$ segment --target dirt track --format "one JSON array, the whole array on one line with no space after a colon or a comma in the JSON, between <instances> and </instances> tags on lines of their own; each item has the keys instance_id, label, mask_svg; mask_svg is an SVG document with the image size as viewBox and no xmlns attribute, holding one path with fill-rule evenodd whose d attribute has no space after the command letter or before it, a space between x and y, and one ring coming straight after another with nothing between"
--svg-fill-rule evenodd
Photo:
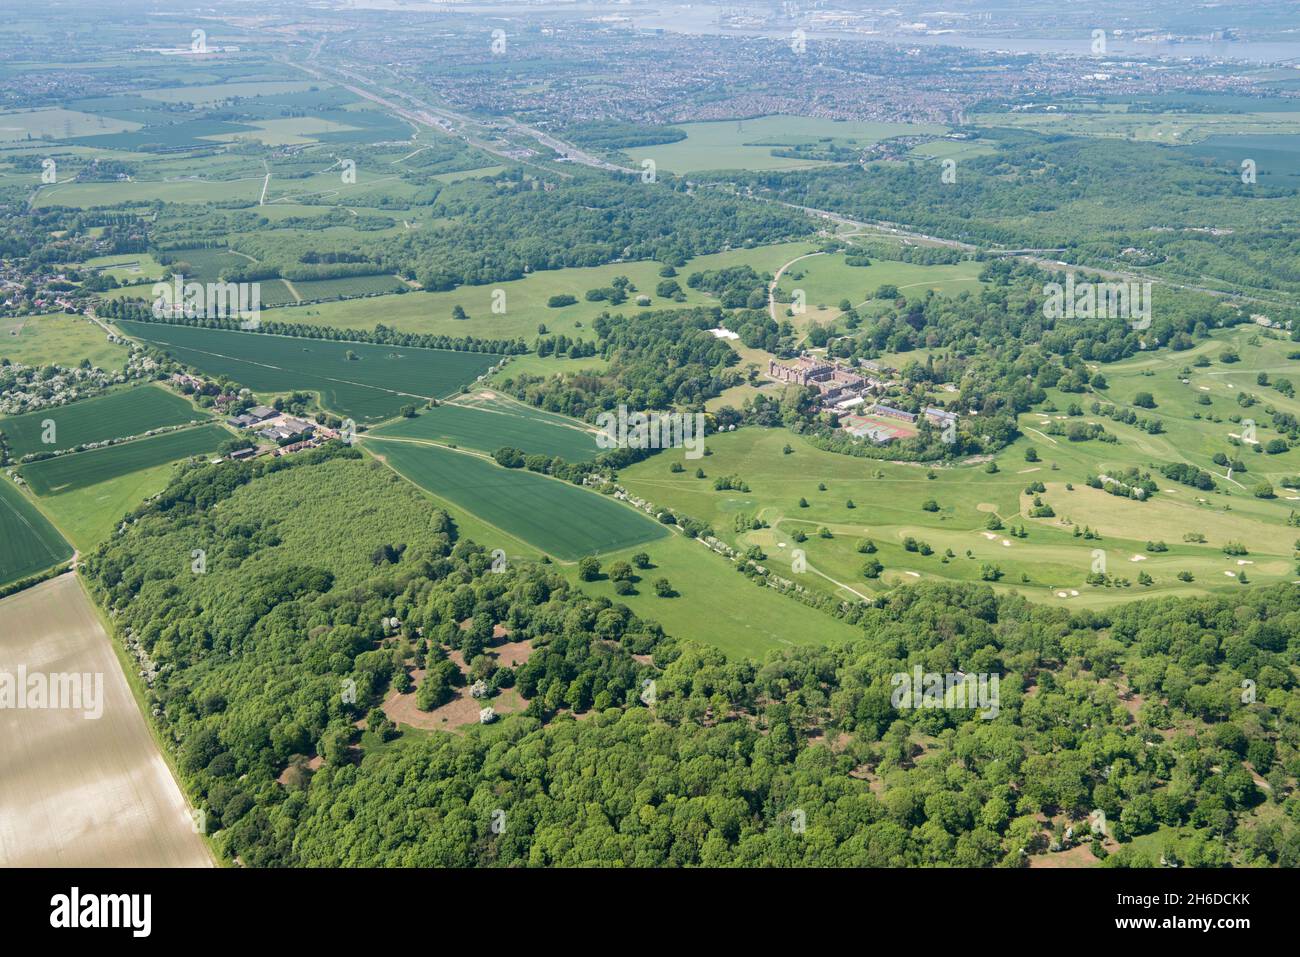
<instances>
[{"instance_id":1,"label":"dirt track","mask_svg":"<svg viewBox=\"0 0 1300 957\"><path fill-rule=\"evenodd\" d=\"M88 721L79 710L0 709L0 867L47 866L90 867L213 866L205 844L193 830L187 804L148 731L100 621L75 574L67 574L0 601L0 672L16 673L20 664L30 673L103 673L103 716Z\"/></svg>"}]
</instances>

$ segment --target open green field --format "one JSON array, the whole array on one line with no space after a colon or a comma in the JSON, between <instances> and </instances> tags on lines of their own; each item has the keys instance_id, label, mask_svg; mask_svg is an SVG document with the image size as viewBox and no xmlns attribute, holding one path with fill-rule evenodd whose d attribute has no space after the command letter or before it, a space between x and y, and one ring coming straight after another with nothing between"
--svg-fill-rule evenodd
<instances>
[{"instance_id":1,"label":"open green field","mask_svg":"<svg viewBox=\"0 0 1300 957\"><path fill-rule=\"evenodd\" d=\"M52 525L10 480L0 476L0 543L0 586L22 579L70 559L73 553L72 548Z\"/></svg>"},{"instance_id":2,"label":"open green field","mask_svg":"<svg viewBox=\"0 0 1300 957\"><path fill-rule=\"evenodd\" d=\"M985 141L978 141L939 139L919 145L911 150L909 155L917 158L934 160L953 159L959 161L985 155L994 155L997 151L996 147Z\"/></svg>"},{"instance_id":3,"label":"open green field","mask_svg":"<svg viewBox=\"0 0 1300 957\"><path fill-rule=\"evenodd\" d=\"M263 120L252 123L253 130L218 134L208 138L220 142L244 140L254 140L266 146L302 145L317 142L315 137L324 134L354 131L355 127L316 117L295 117Z\"/></svg>"},{"instance_id":4,"label":"open green field","mask_svg":"<svg viewBox=\"0 0 1300 957\"><path fill-rule=\"evenodd\" d=\"M169 462L126 473L71 492L41 498L39 504L41 509L68 541L80 552L87 553L106 540L121 523L124 516L166 487L174 472L174 463Z\"/></svg>"},{"instance_id":5,"label":"open green field","mask_svg":"<svg viewBox=\"0 0 1300 957\"><path fill-rule=\"evenodd\" d=\"M138 129L140 124L115 119L105 116L60 108L45 108L32 110L0 112L0 142L15 142L30 139L65 139L74 137L117 133Z\"/></svg>"},{"instance_id":6,"label":"open green field","mask_svg":"<svg viewBox=\"0 0 1300 957\"><path fill-rule=\"evenodd\" d=\"M1099 423L1122 439L1117 446L1106 446L1105 460L1111 464L1187 461L1212 473L1222 490L1232 494L1235 511L1246 507L1258 482L1274 483L1277 499L1257 502L1281 522L1300 499L1300 493L1279 487L1282 477L1300 474L1300 447L1273 454L1263 451L1268 443L1285 435L1273 425L1272 410L1300 417L1300 399L1282 394L1273 385L1282 378L1300 382L1300 364L1286 356L1300 347L1280 335L1249 324L1218 333L1183 352L1163 351L1114 364L1089 366L1104 375L1108 388L1071 396L1056 389L1046 390L1056 413L1039 412L1022 417L1022 427L1044 428L1043 421L1070 421L1065 414L1072 402L1084 409L1083 421ZM1159 418L1165 431L1157 435L1090 413L1094 401L1130 409L1141 418ZM1228 477L1225 468L1212 462L1216 452L1242 460L1248 470ZM1150 393L1156 405L1149 410L1132 404L1139 392ZM1248 420L1253 421L1257 443L1242 443ZM1235 352L1240 360L1229 364L1220 360L1226 348ZM1256 398L1248 407L1237 399L1242 394ZM1056 443L1090 447L1096 443L1067 443L1058 435ZM1269 378L1269 385L1260 385L1257 380L1261 372Z\"/></svg>"},{"instance_id":7,"label":"open green field","mask_svg":"<svg viewBox=\"0 0 1300 957\"><path fill-rule=\"evenodd\" d=\"M0 358L6 358L13 362L33 366L56 364L68 367L79 365L83 359L88 359L93 366L109 371L119 371L124 367L128 351L123 345L111 343L102 329L84 317L55 312L55 314L0 318Z\"/></svg>"},{"instance_id":8,"label":"open green field","mask_svg":"<svg viewBox=\"0 0 1300 957\"><path fill-rule=\"evenodd\" d=\"M716 412L728 405L739 410L747 399L752 399L760 395L779 400L785 386L768 380L761 380L754 384L745 383L725 389L718 395L705 402L705 411Z\"/></svg>"},{"instance_id":9,"label":"open green field","mask_svg":"<svg viewBox=\"0 0 1300 957\"><path fill-rule=\"evenodd\" d=\"M638 311L637 296L650 298L649 309L679 308L678 302L655 295L661 264L651 261L636 261L593 267L577 267L534 272L522 279L488 285L464 286L446 292L417 292L280 309L268 313L269 320L365 330L379 323L398 331L487 338L523 338L531 343L542 324L548 332L593 339L589 324L603 312L632 314ZM695 272L747 264L759 272L774 273L782 264L815 248L809 243L785 243L697 257L678 270L678 281L686 296L680 307L718 304L716 298L704 292L686 287L685 277ZM587 301L584 294L590 289L608 286L616 276L627 276L638 291L618 307L604 301ZM578 302L555 309L546 305L552 296L571 294ZM498 289L505 293L505 313L493 313L493 295ZM459 304L469 317L464 320L451 319L453 308Z\"/></svg>"},{"instance_id":10,"label":"open green field","mask_svg":"<svg viewBox=\"0 0 1300 957\"><path fill-rule=\"evenodd\" d=\"M434 178L443 183L453 183L461 180L494 176L504 171L507 167L495 165L476 169L437 174Z\"/></svg>"},{"instance_id":11,"label":"open green field","mask_svg":"<svg viewBox=\"0 0 1300 957\"><path fill-rule=\"evenodd\" d=\"M677 173L726 169L769 170L795 169L829 165L823 162L772 155L773 148L810 144L829 139L837 145L865 148L887 138L909 135L940 135L946 128L937 125L858 121L844 121L784 115L773 115L752 119L675 124L688 134L686 140L625 150L638 164L645 159L652 159L658 168Z\"/></svg>"},{"instance_id":12,"label":"open green field","mask_svg":"<svg viewBox=\"0 0 1300 957\"><path fill-rule=\"evenodd\" d=\"M1239 587L1237 576L1246 571L1251 582L1292 581L1291 543L1297 534L1285 526L1285 507L1238 494L1231 499L1230 512L1221 505L1196 504L1194 490L1161 481L1162 492L1145 503L1121 498L1085 486L1086 475L1116 465L1116 446L1092 440L1068 450L1030 432L996 457L1000 471L990 475L981 464L936 469L932 480L926 467L856 458L820 450L783 430L745 429L709 437L711 455L700 461L707 477L695 478L694 469L672 474L666 456L655 456L620 472L620 480L634 494L712 525L721 539L742 550L757 544L767 556L763 563L807 586L848 598L871 597L884 589L930 577L979 583L990 565L1002 573L994 588L1014 589L1038 601L1099 606L1153 594L1198 594L1215 589ZM1047 485L1042 498L1056 510L1056 518L1028 519L1031 498L1024 490L1035 479ZM1131 579L1130 588L1086 585L1100 549L1110 577ZM713 478L737 475L751 491L714 490ZM1237 539L1249 545L1249 556L1226 556L1221 547ZM880 578L867 579L861 570L869 558L885 566ZM1072 522L1101 532L1101 540L1075 537ZM792 573L794 549L805 552L807 572ZM909 537L929 545L930 556L906 548ZM1204 533L1205 544L1184 543L1184 532ZM1147 553L1147 540L1166 542L1167 552ZM869 538L878 550L870 555L858 552L858 543ZM1042 462L1025 463L1025 449L1036 446ZM1007 528L991 531L986 524L995 513ZM1139 569L1153 576L1149 587L1136 584ZM1026 527L1026 538L1010 535L1011 525ZM749 520L758 517L768 526L752 530ZM1192 583L1177 580L1183 569L1194 575ZM931 499L938 507L934 512L922 507ZM747 519L738 531L737 516Z\"/></svg>"},{"instance_id":13,"label":"open green field","mask_svg":"<svg viewBox=\"0 0 1300 957\"><path fill-rule=\"evenodd\" d=\"M366 438L367 449L401 474L428 491L472 513L485 522L563 561L574 561L586 555L603 553L663 538L669 531L644 515L613 500L565 482L520 469L503 469L487 458L410 440ZM488 538L480 543L489 548L501 547Z\"/></svg>"},{"instance_id":14,"label":"open green field","mask_svg":"<svg viewBox=\"0 0 1300 957\"><path fill-rule=\"evenodd\" d=\"M736 659L761 659L768 651L800 645L835 644L862 638L857 628L766 587L754 584L736 571L730 562L680 533L600 557L606 569L614 561L628 561L637 551L649 553L653 567L635 572L641 579L634 584L635 594L619 596L607 576L596 582L578 582L576 567L565 568L565 574L584 591L630 607L639 617L660 623L669 635L715 646ZM652 582L665 577L677 594L667 598L656 596Z\"/></svg>"},{"instance_id":15,"label":"open green field","mask_svg":"<svg viewBox=\"0 0 1300 957\"><path fill-rule=\"evenodd\" d=\"M1213 135L1185 149L1191 154L1222 164L1223 168L1239 170L1244 156L1255 161L1258 179L1261 184L1295 189L1300 183L1300 135L1293 133L1288 135L1237 133L1224 135Z\"/></svg>"},{"instance_id":16,"label":"open green field","mask_svg":"<svg viewBox=\"0 0 1300 957\"><path fill-rule=\"evenodd\" d=\"M593 460L600 450L596 444L595 433L577 421L490 393L478 392L421 412L416 418L404 418L371 432L375 437L414 438L490 452L503 447L517 448L526 453L556 456L570 462Z\"/></svg>"},{"instance_id":17,"label":"open green field","mask_svg":"<svg viewBox=\"0 0 1300 957\"><path fill-rule=\"evenodd\" d=\"M97 257L87 260L84 265L88 268L111 276L122 283L134 283L160 280L165 269L152 255L144 253Z\"/></svg>"},{"instance_id":18,"label":"open green field","mask_svg":"<svg viewBox=\"0 0 1300 957\"><path fill-rule=\"evenodd\" d=\"M1196 143L1212 136L1247 134L1300 134L1300 110L1281 112L1276 110L1251 112L1247 101L1241 102L1244 112L1167 112L1129 111L1124 103L1079 103L1064 101L1051 104L1054 108L1049 112L1044 109L1016 112L978 113L971 120L981 125L1033 130L1041 133L1101 137L1114 137L1175 145Z\"/></svg>"},{"instance_id":19,"label":"open green field","mask_svg":"<svg viewBox=\"0 0 1300 957\"><path fill-rule=\"evenodd\" d=\"M179 396L161 387L145 385L123 391L0 420L0 428L15 459L32 452L55 452L109 439L138 435L154 429L182 424L210 417ZM53 444L45 444L42 440L46 422L53 424Z\"/></svg>"},{"instance_id":20,"label":"open green field","mask_svg":"<svg viewBox=\"0 0 1300 957\"><path fill-rule=\"evenodd\" d=\"M182 274L187 281L211 282L220 280L221 272L226 269L246 266L249 262L249 257L243 256L225 248L174 249L169 255L173 257L169 267L175 272Z\"/></svg>"},{"instance_id":21,"label":"open green field","mask_svg":"<svg viewBox=\"0 0 1300 957\"><path fill-rule=\"evenodd\" d=\"M124 181L102 182L69 182L44 187L32 202L34 207L64 206L84 209L126 203L147 203L157 200L173 203L203 204L218 202L256 202L261 192L262 182L260 178L229 181L188 180L173 182Z\"/></svg>"},{"instance_id":22,"label":"open green field","mask_svg":"<svg viewBox=\"0 0 1300 957\"><path fill-rule=\"evenodd\" d=\"M117 324L125 333L164 349L178 359L212 376L226 376L257 392L309 391L317 393L323 406L359 422L374 422L394 416L404 405L445 397L484 374L500 357L487 354L289 337L186 326L124 321Z\"/></svg>"},{"instance_id":23,"label":"open green field","mask_svg":"<svg viewBox=\"0 0 1300 957\"><path fill-rule=\"evenodd\" d=\"M872 302L874 294L882 285L895 285L901 294L912 299L923 298L930 289L938 294L952 296L968 291L977 292L983 287L978 278L984 267L981 262L965 261L949 265L923 265L873 258L870 266L848 266L844 254L830 254L809 257L793 265L782 277L778 286L780 299L789 301L795 289L802 289L806 295L807 311L791 320L804 327L815 321L825 324L840 315L839 303L846 298L855 309ZM778 315L784 312L778 304Z\"/></svg>"},{"instance_id":24,"label":"open green field","mask_svg":"<svg viewBox=\"0 0 1300 957\"><path fill-rule=\"evenodd\" d=\"M404 282L393 275L373 275L309 281L297 280L292 285L297 297L290 297L287 302L339 299L345 298L389 294L406 289ZM264 299L264 304L269 306L274 304Z\"/></svg>"},{"instance_id":25,"label":"open green field","mask_svg":"<svg viewBox=\"0 0 1300 957\"><path fill-rule=\"evenodd\" d=\"M27 464L19 472L37 495L50 496L77 491L117 477L191 456L213 451L232 436L222 425L211 424L93 450L70 454Z\"/></svg>"},{"instance_id":26,"label":"open green field","mask_svg":"<svg viewBox=\"0 0 1300 957\"><path fill-rule=\"evenodd\" d=\"M391 214L418 197L419 191L414 185L401 179L397 173L385 171L379 175L358 175L355 183L344 183L337 169L315 174L302 179L277 178L273 175L267 190L266 205L289 202L295 204L302 202L359 207L381 206L386 203L392 204Z\"/></svg>"},{"instance_id":27,"label":"open green field","mask_svg":"<svg viewBox=\"0 0 1300 957\"><path fill-rule=\"evenodd\" d=\"M608 367L608 360L598 356L575 358L526 354L507 357L497 372L492 375L490 382L496 384L523 374L547 378L559 374L568 374L587 371L602 372Z\"/></svg>"},{"instance_id":28,"label":"open green field","mask_svg":"<svg viewBox=\"0 0 1300 957\"><path fill-rule=\"evenodd\" d=\"M278 96L282 94L306 92L313 84L306 81L279 82L275 81L256 81L252 82L226 82L207 85L178 86L140 91L139 96L153 100L172 103L212 104L234 97Z\"/></svg>"},{"instance_id":29,"label":"open green field","mask_svg":"<svg viewBox=\"0 0 1300 957\"><path fill-rule=\"evenodd\" d=\"M714 645L735 658L760 657L773 648L847 641L861 637L855 628L771 590L754 585L735 571L729 562L681 535L672 534L600 556L604 566L642 551L650 553L655 567L638 573L642 578L633 595L617 595L608 577L592 582L578 582L576 564L559 565L560 570L584 591L627 605L644 618L660 623L670 635ZM437 504L451 515L460 536L505 551L509 561L538 559L545 551L515 535L508 534L436 491ZM658 598L651 584L659 577L666 577L678 594L671 598ZM384 457L394 443L369 442L368 449Z\"/></svg>"}]
</instances>

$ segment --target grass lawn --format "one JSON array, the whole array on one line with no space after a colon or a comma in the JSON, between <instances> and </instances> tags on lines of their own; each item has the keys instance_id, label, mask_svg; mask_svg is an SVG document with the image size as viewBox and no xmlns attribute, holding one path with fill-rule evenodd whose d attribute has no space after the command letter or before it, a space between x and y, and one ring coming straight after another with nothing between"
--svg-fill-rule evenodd
<instances>
[{"instance_id":1,"label":"grass lawn","mask_svg":"<svg viewBox=\"0 0 1300 957\"><path fill-rule=\"evenodd\" d=\"M31 110L11 111L0 113L0 142L21 141L46 137L58 139L116 133L138 129L141 124L90 113L54 107Z\"/></svg>"},{"instance_id":2,"label":"grass lawn","mask_svg":"<svg viewBox=\"0 0 1300 957\"><path fill-rule=\"evenodd\" d=\"M466 179L480 178L494 176L504 171L504 166L496 165L476 169L437 174L433 178L445 183L451 183Z\"/></svg>"},{"instance_id":3,"label":"grass lawn","mask_svg":"<svg viewBox=\"0 0 1300 957\"><path fill-rule=\"evenodd\" d=\"M32 366L55 364L77 367L83 359L89 359L91 364L106 371L117 372L124 367L128 353L125 346L108 342L106 333L87 318L61 313L0 319L0 358Z\"/></svg>"},{"instance_id":4,"label":"grass lawn","mask_svg":"<svg viewBox=\"0 0 1300 957\"><path fill-rule=\"evenodd\" d=\"M1261 447L1284 435L1272 423L1272 409L1300 417L1300 400L1283 395L1273 385L1281 378L1300 385L1300 366L1286 356L1298 348L1296 344L1251 324L1216 333L1186 352L1163 351L1094 369L1105 376L1109 388L1080 396L1049 389L1049 398L1062 413L1073 401L1089 412L1093 400L1132 409L1140 417L1159 418L1166 432L1156 435L1089 414L1084 419L1098 422L1126 439L1137 460L1163 462L1186 461L1222 476L1221 486L1237 495L1248 496L1260 480L1280 484L1280 478L1300 473L1300 447L1277 454L1266 454ZM1226 478L1226 470L1211 460L1216 451L1243 461L1249 471ZM1148 410L1131 405L1138 392L1150 392L1156 405ZM1247 418L1254 422L1257 444L1242 443ZM1226 364L1220 359L1226 349L1236 351L1239 361ZM1238 398L1242 394L1255 397L1255 404L1245 406ZM1279 497L1300 494L1277 488ZM1259 374L1268 376L1269 385L1258 384ZM1208 360L1209 365L1198 365L1198 360Z\"/></svg>"},{"instance_id":5,"label":"grass lawn","mask_svg":"<svg viewBox=\"0 0 1300 957\"><path fill-rule=\"evenodd\" d=\"M239 140L255 140L266 146L300 145L316 142L314 135L346 131L354 128L318 117L294 117L259 120L249 123L255 129L247 132L218 134L205 138L220 142L231 142Z\"/></svg>"},{"instance_id":6,"label":"grass lawn","mask_svg":"<svg viewBox=\"0 0 1300 957\"><path fill-rule=\"evenodd\" d=\"M930 289L941 295L954 296L966 291L978 292L983 284L977 279L985 264L970 261L947 265L921 265L873 258L871 266L849 266L842 254L813 256L796 264L781 277L779 298L788 302L795 289L803 289L806 295L807 311L791 320L800 328L805 328L813 322L830 323L840 315L839 303L846 298L854 308L872 304L874 293L884 284L896 285L903 296L920 300ZM783 317L784 307L778 304L778 315ZM881 311L893 306L880 303Z\"/></svg>"},{"instance_id":7,"label":"grass lawn","mask_svg":"<svg viewBox=\"0 0 1300 957\"><path fill-rule=\"evenodd\" d=\"M633 554L644 551L650 555L654 568L636 572L641 578L634 595L618 595L607 578L593 582L578 582L576 568L565 568L565 574L586 592L629 606L638 616L660 623L668 634L718 647L731 658L761 658L770 650L793 646L841 643L863 637L857 628L746 579L727 560L681 534L673 534L667 538L602 556L605 570L615 560L629 560ZM678 595L668 598L657 597L652 582L665 577Z\"/></svg>"},{"instance_id":8,"label":"grass lawn","mask_svg":"<svg viewBox=\"0 0 1300 957\"><path fill-rule=\"evenodd\" d=\"M938 160L949 159L959 160L986 155L994 155L997 151L996 147L986 142L941 139L922 144L911 150L909 155L922 159Z\"/></svg>"},{"instance_id":9,"label":"grass lawn","mask_svg":"<svg viewBox=\"0 0 1300 957\"><path fill-rule=\"evenodd\" d=\"M189 180L174 182L126 181L63 183L43 188L33 201L33 207L60 206L88 208L126 203L147 203L154 200L175 203L205 204L215 202L256 202L261 192L262 179L258 177L228 181Z\"/></svg>"},{"instance_id":10,"label":"grass lawn","mask_svg":"<svg viewBox=\"0 0 1300 957\"><path fill-rule=\"evenodd\" d=\"M1118 138L1175 145L1193 144L1213 135L1266 134L1292 134L1300 132L1300 111L1276 112L1206 113L1182 112L1173 113L1127 112L1120 104L1111 104L1112 109L1071 111L1068 104L1058 104L1054 112L980 113L971 119L984 126L1034 130L1042 134Z\"/></svg>"},{"instance_id":11,"label":"grass lawn","mask_svg":"<svg viewBox=\"0 0 1300 957\"><path fill-rule=\"evenodd\" d=\"M946 128L934 125L859 121L843 122L825 119L784 115L773 115L752 119L676 124L688 137L678 142L624 150L638 163L651 158L659 168L676 173L723 169L771 170L806 168L830 164L805 159L774 156L772 150L777 147L810 144L830 137L836 144L864 148L887 138L906 135L942 134Z\"/></svg>"},{"instance_id":12,"label":"grass lawn","mask_svg":"<svg viewBox=\"0 0 1300 957\"><path fill-rule=\"evenodd\" d=\"M725 389L718 395L708 400L705 404L706 411L715 412L724 407L729 406L740 409L746 400L761 395L771 398L779 399L781 394L781 387L769 380L761 380L757 383L752 385L747 383Z\"/></svg>"},{"instance_id":13,"label":"grass lawn","mask_svg":"<svg viewBox=\"0 0 1300 957\"><path fill-rule=\"evenodd\" d=\"M575 359L565 357L559 358L552 356L542 357L535 354L526 354L507 357L500 368L489 380L494 385L513 379L520 374L548 378L554 375L590 371L599 373L608 368L608 360L598 356Z\"/></svg>"},{"instance_id":14,"label":"grass lawn","mask_svg":"<svg viewBox=\"0 0 1300 957\"><path fill-rule=\"evenodd\" d=\"M126 514L166 487L174 472L175 464L170 462L121 475L75 491L41 498L38 505L64 536L82 553L89 552L108 538Z\"/></svg>"},{"instance_id":15,"label":"grass lawn","mask_svg":"<svg viewBox=\"0 0 1300 957\"><path fill-rule=\"evenodd\" d=\"M719 536L741 550L757 544L767 556L765 564L807 586L851 599L927 578L982 582L989 567L1002 572L993 587L1051 603L1100 606L1154 594L1197 594L1240 586L1238 576L1246 570L1251 581L1292 581L1290 542L1295 536L1282 520L1267 521L1260 510L1278 505L1237 495L1230 512L1196 504L1188 492L1161 493L1146 503L1123 499L1084 486L1084 478L1099 465L1084 449L1062 449L1030 434L998 456L999 473L989 474L980 464L936 469L931 480L925 467L864 459L822 451L786 431L749 428L709 437L710 455L675 474L666 455L655 456L620 472L622 482L636 495L712 525ZM1055 519L1028 519L1032 499L1023 490L1036 479L1048 487L1042 498L1057 510ZM1109 575L1134 582L1130 587L1087 586L1098 548L1104 555ZM714 490L713 478L736 475L751 491ZM1244 558L1222 554L1224 542L1240 538L1252 551ZM995 513L1006 526L1025 526L1027 538L986 527ZM1070 521L1102 531L1100 541L1076 537ZM861 570L869 558L885 566L880 578L867 579ZM792 571L795 548L804 551L808 570L797 577ZM1207 544L1183 543L1183 531L1203 531ZM1147 553L1147 539L1166 541L1168 552ZM1025 449L1036 443L1042 462L1025 463ZM857 551L858 543L869 538L878 550L870 555ZM1151 586L1136 585L1139 568L1155 578ZM1114 446L1092 441L1093 453L1113 454ZM1178 571L1191 571L1194 582L1178 581ZM695 465L703 466L707 478L695 478ZM753 518L761 519L767 527L751 529ZM933 554L921 554L920 543L927 543ZM922 507L933 499L936 512Z\"/></svg>"},{"instance_id":16,"label":"grass lawn","mask_svg":"<svg viewBox=\"0 0 1300 957\"><path fill-rule=\"evenodd\" d=\"M650 309L679 308L679 303L655 295L660 263L640 261L592 267L579 267L535 272L519 280L479 286L464 286L445 292L416 292L271 310L265 317L278 322L295 322L339 328L372 329L378 322L398 331L487 338L522 338L531 343L543 324L548 331L593 340L590 323L603 312L633 314L639 311L636 296L649 295ZM790 243L735 250L696 258L678 270L678 282L687 295L681 306L716 305L718 300L706 293L686 288L685 278L693 272L749 264L757 271L774 273L784 262L814 248L808 243ZM638 290L628 301L615 307L606 302L588 302L584 297L589 289L608 286L614 277L627 276ZM578 302L555 309L546 305L551 296L571 294ZM494 291L504 291L504 313L492 312ZM450 318L457 304L469 315L464 321Z\"/></svg>"},{"instance_id":17,"label":"grass lawn","mask_svg":"<svg viewBox=\"0 0 1300 957\"><path fill-rule=\"evenodd\" d=\"M207 85L178 86L138 91L140 96L147 99L171 103L188 103L200 105L208 105L233 97L278 96L284 94L305 92L314 85L308 81L254 81L250 82L226 82Z\"/></svg>"},{"instance_id":18,"label":"grass lawn","mask_svg":"<svg viewBox=\"0 0 1300 957\"><path fill-rule=\"evenodd\" d=\"M156 281L161 279L166 269L149 253L135 253L91 258L84 263L87 268L92 268L101 273L109 275L123 283L138 283L146 280ZM140 295L149 295L151 290L144 290Z\"/></svg>"}]
</instances>

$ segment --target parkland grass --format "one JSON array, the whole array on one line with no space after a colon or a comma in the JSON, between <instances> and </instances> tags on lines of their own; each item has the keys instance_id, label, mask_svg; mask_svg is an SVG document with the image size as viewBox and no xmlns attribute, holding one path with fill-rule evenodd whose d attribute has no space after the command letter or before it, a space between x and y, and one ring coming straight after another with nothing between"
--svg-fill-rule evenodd
<instances>
[{"instance_id":1,"label":"parkland grass","mask_svg":"<svg viewBox=\"0 0 1300 957\"><path fill-rule=\"evenodd\" d=\"M167 486L174 474L175 466L169 462L117 476L78 490L72 494L47 496L39 499L39 508L54 524L62 535L80 552L87 553L109 538L125 516Z\"/></svg>"},{"instance_id":2,"label":"parkland grass","mask_svg":"<svg viewBox=\"0 0 1300 957\"><path fill-rule=\"evenodd\" d=\"M864 148L889 137L905 135L943 134L945 127L934 125L861 121L843 122L826 119L785 115L772 115L741 121L731 120L676 124L688 137L677 142L630 149L626 151L638 164L649 158L660 168L677 173L722 169L770 170L806 168L831 164L807 159L777 156L774 150L780 147L809 144L828 137L838 144Z\"/></svg>"},{"instance_id":3,"label":"parkland grass","mask_svg":"<svg viewBox=\"0 0 1300 957\"><path fill-rule=\"evenodd\" d=\"M122 345L109 342L105 333L100 327L83 317L59 313L46 315L32 315L0 319L0 358L30 366L59 365L73 368L86 359L94 366L109 371L121 371L127 359L128 350Z\"/></svg>"},{"instance_id":4,"label":"parkland grass","mask_svg":"<svg viewBox=\"0 0 1300 957\"><path fill-rule=\"evenodd\" d=\"M782 430L747 428L708 437L711 454L700 462L706 477L696 479L693 468L673 474L667 455L654 456L620 472L620 480L633 494L711 525L722 539L742 551L758 545L769 568L806 586L853 601L926 578L988 583L997 590L1016 590L1033 599L1076 606L1103 606L1145 595L1196 594L1240 587L1241 574L1257 582L1292 581L1291 543L1295 530L1286 526L1287 502L1259 500L1248 494L1206 495L1161 479L1161 491L1145 503L1117 497L1085 485L1086 476L1134 460L1121 443L1075 443L1029 432L995 457L999 472L987 473L982 463L936 468L851 457L821 450ZM1057 512L1053 518L1029 518L1033 497L1025 491L1034 480L1045 483L1042 498ZM1129 585L1097 586L1086 583L1100 550L1108 575ZM736 475L750 491L715 490L713 478ZM795 548L805 553L808 572L796 576L792 569ZM1226 555L1223 547L1237 540L1247 545L1247 556ZM878 578L866 578L863 568L870 558L885 567ZM1025 451L1034 445L1041 461L1025 463ZM857 547L869 539L877 551L865 555ZM1137 584L1139 570L1153 577L1150 585ZM1148 551L1147 541L1163 543L1167 551ZM1184 542L1190 532L1205 536L1205 542ZM1012 525L1025 528L1025 537L1010 534ZM1180 571L1191 573L1192 581L1179 580ZM988 528L994 516L1004 528Z\"/></svg>"},{"instance_id":5,"label":"parkland grass","mask_svg":"<svg viewBox=\"0 0 1300 957\"><path fill-rule=\"evenodd\" d=\"M590 325L601 313L632 315L641 310L718 305L716 297L686 286L685 278L694 272L749 265L759 272L774 273L784 262L817 248L809 243L795 242L768 245L697 257L676 271L685 299L681 302L656 295L661 264L651 261L633 261L593 267L573 267L533 272L521 279L438 292L413 291L401 294L275 309L267 316L279 322L297 322L343 329L369 329L380 323L395 331L489 338L523 338L530 343L544 325L548 332L594 340ZM586 291L607 286L619 275L628 277L637 290L628 301L614 307L607 301L587 301ZM563 307L548 306L552 296L569 295L578 301ZM493 311L493 296L503 292L505 312ZM454 307L461 306L468 319L452 319ZM642 296L649 297L649 305L642 307L635 301Z\"/></svg>"},{"instance_id":6,"label":"parkland grass","mask_svg":"<svg viewBox=\"0 0 1300 957\"><path fill-rule=\"evenodd\" d=\"M729 561L680 533L656 541L605 555L600 559L605 566L643 551L650 556L652 568L638 571L633 594L619 595L607 577L593 582L578 582L576 567L563 570L583 591L627 606L641 618L660 623L668 634L709 644L736 659L760 659L771 650L797 646L836 644L862 638L861 632L853 626L742 576ZM675 595L663 598L656 594L652 583L666 577Z\"/></svg>"}]
</instances>

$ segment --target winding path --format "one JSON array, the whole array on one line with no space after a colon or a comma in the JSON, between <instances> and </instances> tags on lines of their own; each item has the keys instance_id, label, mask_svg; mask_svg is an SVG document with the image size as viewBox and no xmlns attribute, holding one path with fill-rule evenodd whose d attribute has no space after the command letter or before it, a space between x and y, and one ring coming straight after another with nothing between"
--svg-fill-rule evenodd
<instances>
[{"instance_id":1,"label":"winding path","mask_svg":"<svg viewBox=\"0 0 1300 957\"><path fill-rule=\"evenodd\" d=\"M769 309L772 320L779 325L780 321L777 317L775 293L780 280L787 269L794 264L802 260L825 254L824 252L819 251L801 255L783 264L777 271L768 288Z\"/></svg>"}]
</instances>

